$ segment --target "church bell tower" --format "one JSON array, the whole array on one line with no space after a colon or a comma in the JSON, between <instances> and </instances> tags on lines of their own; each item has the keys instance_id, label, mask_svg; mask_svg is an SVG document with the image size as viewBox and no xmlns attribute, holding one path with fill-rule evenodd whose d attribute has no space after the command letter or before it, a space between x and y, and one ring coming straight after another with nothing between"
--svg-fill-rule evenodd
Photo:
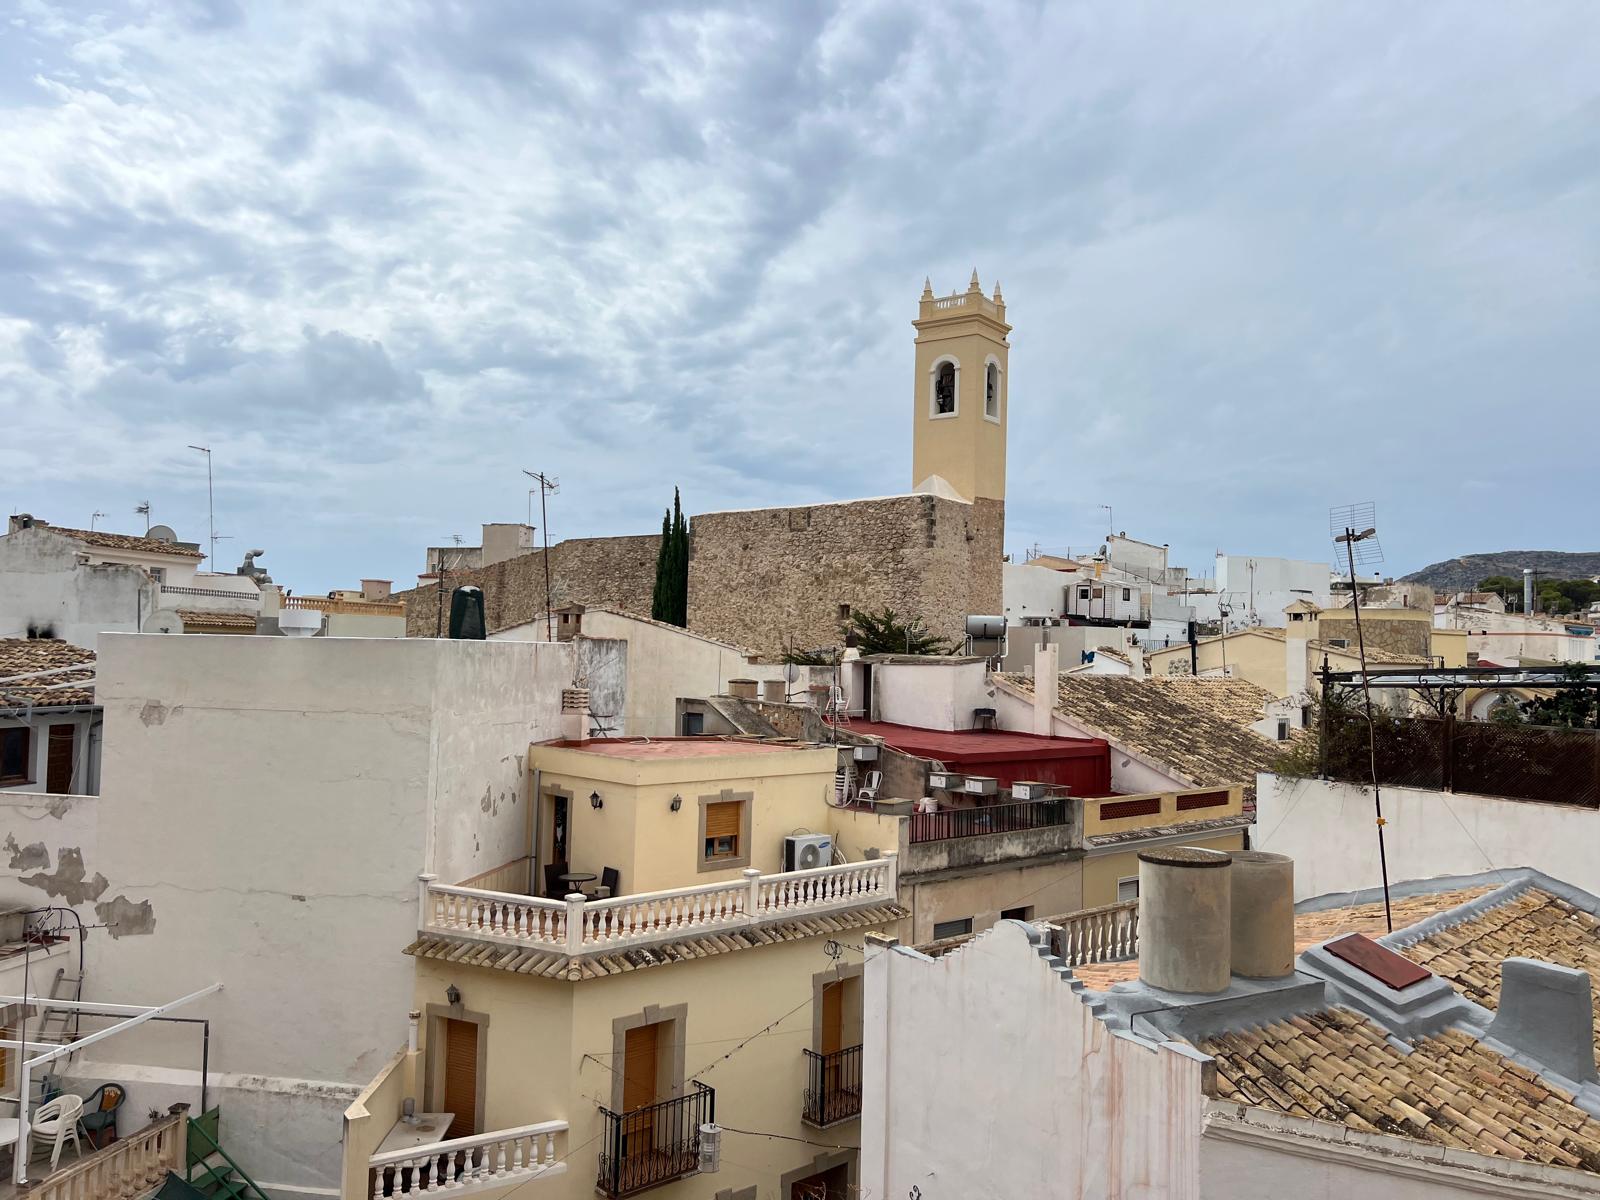
<instances>
[{"instance_id":1,"label":"church bell tower","mask_svg":"<svg viewBox=\"0 0 1600 1200\"><path fill-rule=\"evenodd\" d=\"M975 269L967 290L938 298L926 280L916 321L912 491L957 497L969 502L981 498L1004 501L1008 407L1008 335L1012 327L1005 322L1005 304L997 281L991 298L984 295Z\"/></svg>"}]
</instances>

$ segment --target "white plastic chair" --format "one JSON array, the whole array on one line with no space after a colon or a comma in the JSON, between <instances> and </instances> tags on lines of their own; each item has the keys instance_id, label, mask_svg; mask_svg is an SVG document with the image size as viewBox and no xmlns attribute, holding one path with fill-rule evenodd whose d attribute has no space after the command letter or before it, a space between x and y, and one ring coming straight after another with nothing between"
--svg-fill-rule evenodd
<instances>
[{"instance_id":1,"label":"white plastic chair","mask_svg":"<svg viewBox=\"0 0 1600 1200\"><path fill-rule=\"evenodd\" d=\"M864 784L856 792L857 801L874 802L878 799L878 793L881 787L882 771L874 769L866 773Z\"/></svg>"},{"instance_id":2,"label":"white plastic chair","mask_svg":"<svg viewBox=\"0 0 1600 1200\"><path fill-rule=\"evenodd\" d=\"M82 1155L78 1131L78 1123L84 1108L83 1098L65 1093L40 1106L36 1111L30 1123L30 1132L35 1144L46 1143L52 1145L51 1170L56 1169L65 1142L70 1141L80 1159Z\"/></svg>"}]
</instances>

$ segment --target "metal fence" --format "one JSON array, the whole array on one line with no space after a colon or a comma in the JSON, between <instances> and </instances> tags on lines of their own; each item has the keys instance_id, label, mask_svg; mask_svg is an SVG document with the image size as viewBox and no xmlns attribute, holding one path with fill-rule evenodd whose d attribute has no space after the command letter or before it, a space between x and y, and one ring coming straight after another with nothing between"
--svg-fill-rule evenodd
<instances>
[{"instance_id":1,"label":"metal fence","mask_svg":"<svg viewBox=\"0 0 1600 1200\"><path fill-rule=\"evenodd\" d=\"M1396 717L1379 712L1375 723L1376 765L1379 784L1479 794L1595 808L1600 808L1600 731L1459 720L1452 717ZM1360 713L1330 713L1324 732L1322 773L1332 778L1355 783L1371 782L1367 721Z\"/></svg>"},{"instance_id":2,"label":"metal fence","mask_svg":"<svg viewBox=\"0 0 1600 1200\"><path fill-rule=\"evenodd\" d=\"M969 808L946 809L934 812L916 812L911 815L911 843L938 841L997 833L1017 832L1066 825L1070 819L1070 798L1055 797L1046 800L1022 801Z\"/></svg>"},{"instance_id":3,"label":"metal fence","mask_svg":"<svg viewBox=\"0 0 1600 1200\"><path fill-rule=\"evenodd\" d=\"M861 1077L861 1046L857 1045L826 1055L805 1049L807 1068L807 1086L804 1097L803 1120L815 1126L825 1126L857 1116L861 1113L862 1082Z\"/></svg>"},{"instance_id":4,"label":"metal fence","mask_svg":"<svg viewBox=\"0 0 1600 1200\"><path fill-rule=\"evenodd\" d=\"M699 1172L700 1126L715 1121L715 1090L697 1081L691 1081L691 1089L685 1095L620 1114L601 1108L603 1126L597 1190L609 1198L627 1196Z\"/></svg>"}]
</instances>

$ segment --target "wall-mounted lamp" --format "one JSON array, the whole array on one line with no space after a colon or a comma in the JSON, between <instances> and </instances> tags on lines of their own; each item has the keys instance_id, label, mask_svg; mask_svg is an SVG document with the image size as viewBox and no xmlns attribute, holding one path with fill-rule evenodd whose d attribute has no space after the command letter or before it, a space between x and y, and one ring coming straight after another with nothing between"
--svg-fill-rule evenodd
<instances>
[{"instance_id":1,"label":"wall-mounted lamp","mask_svg":"<svg viewBox=\"0 0 1600 1200\"><path fill-rule=\"evenodd\" d=\"M681 810L683 800L681 794L676 794L671 798L670 805L670 811L675 813Z\"/></svg>"},{"instance_id":2,"label":"wall-mounted lamp","mask_svg":"<svg viewBox=\"0 0 1600 1200\"><path fill-rule=\"evenodd\" d=\"M595 790L589 797L592 809L598 810L603 807L603 801L599 793Z\"/></svg>"},{"instance_id":3,"label":"wall-mounted lamp","mask_svg":"<svg viewBox=\"0 0 1600 1200\"><path fill-rule=\"evenodd\" d=\"M462 999L462 995L459 989L453 983L448 986L445 994L449 1005L453 1008L459 1006Z\"/></svg>"}]
</instances>

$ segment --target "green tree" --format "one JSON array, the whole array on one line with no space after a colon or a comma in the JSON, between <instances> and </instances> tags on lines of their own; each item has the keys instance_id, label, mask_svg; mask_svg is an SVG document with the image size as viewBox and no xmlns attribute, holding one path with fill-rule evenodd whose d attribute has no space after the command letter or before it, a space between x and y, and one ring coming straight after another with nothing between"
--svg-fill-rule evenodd
<instances>
[{"instance_id":1,"label":"green tree","mask_svg":"<svg viewBox=\"0 0 1600 1200\"><path fill-rule=\"evenodd\" d=\"M652 599L652 618L681 627L687 627L688 571L689 545L687 522L683 515L679 490L675 487L672 508L664 513L656 576Z\"/></svg>"},{"instance_id":2,"label":"green tree","mask_svg":"<svg viewBox=\"0 0 1600 1200\"><path fill-rule=\"evenodd\" d=\"M1562 671L1568 683L1591 683L1593 688L1568 687L1555 691L1552 695L1535 699L1525 705L1526 719L1532 724L1575 728L1600 727L1600 681L1600 677L1581 664L1567 664Z\"/></svg>"},{"instance_id":3,"label":"green tree","mask_svg":"<svg viewBox=\"0 0 1600 1200\"><path fill-rule=\"evenodd\" d=\"M1503 725L1517 725L1524 724L1526 720L1516 700L1508 693L1501 693L1490 706L1488 713L1488 720L1493 723Z\"/></svg>"},{"instance_id":4,"label":"green tree","mask_svg":"<svg viewBox=\"0 0 1600 1200\"><path fill-rule=\"evenodd\" d=\"M914 618L906 620L889 607L878 612L856 611L840 626L841 635L854 644L863 655L878 654L944 655L954 653L954 647L948 639L932 635Z\"/></svg>"},{"instance_id":5,"label":"green tree","mask_svg":"<svg viewBox=\"0 0 1600 1200\"><path fill-rule=\"evenodd\" d=\"M1476 591L1498 594L1506 603L1508 608L1514 607L1514 603L1521 594L1521 582L1506 575L1494 575L1485 578L1478 583Z\"/></svg>"}]
</instances>

